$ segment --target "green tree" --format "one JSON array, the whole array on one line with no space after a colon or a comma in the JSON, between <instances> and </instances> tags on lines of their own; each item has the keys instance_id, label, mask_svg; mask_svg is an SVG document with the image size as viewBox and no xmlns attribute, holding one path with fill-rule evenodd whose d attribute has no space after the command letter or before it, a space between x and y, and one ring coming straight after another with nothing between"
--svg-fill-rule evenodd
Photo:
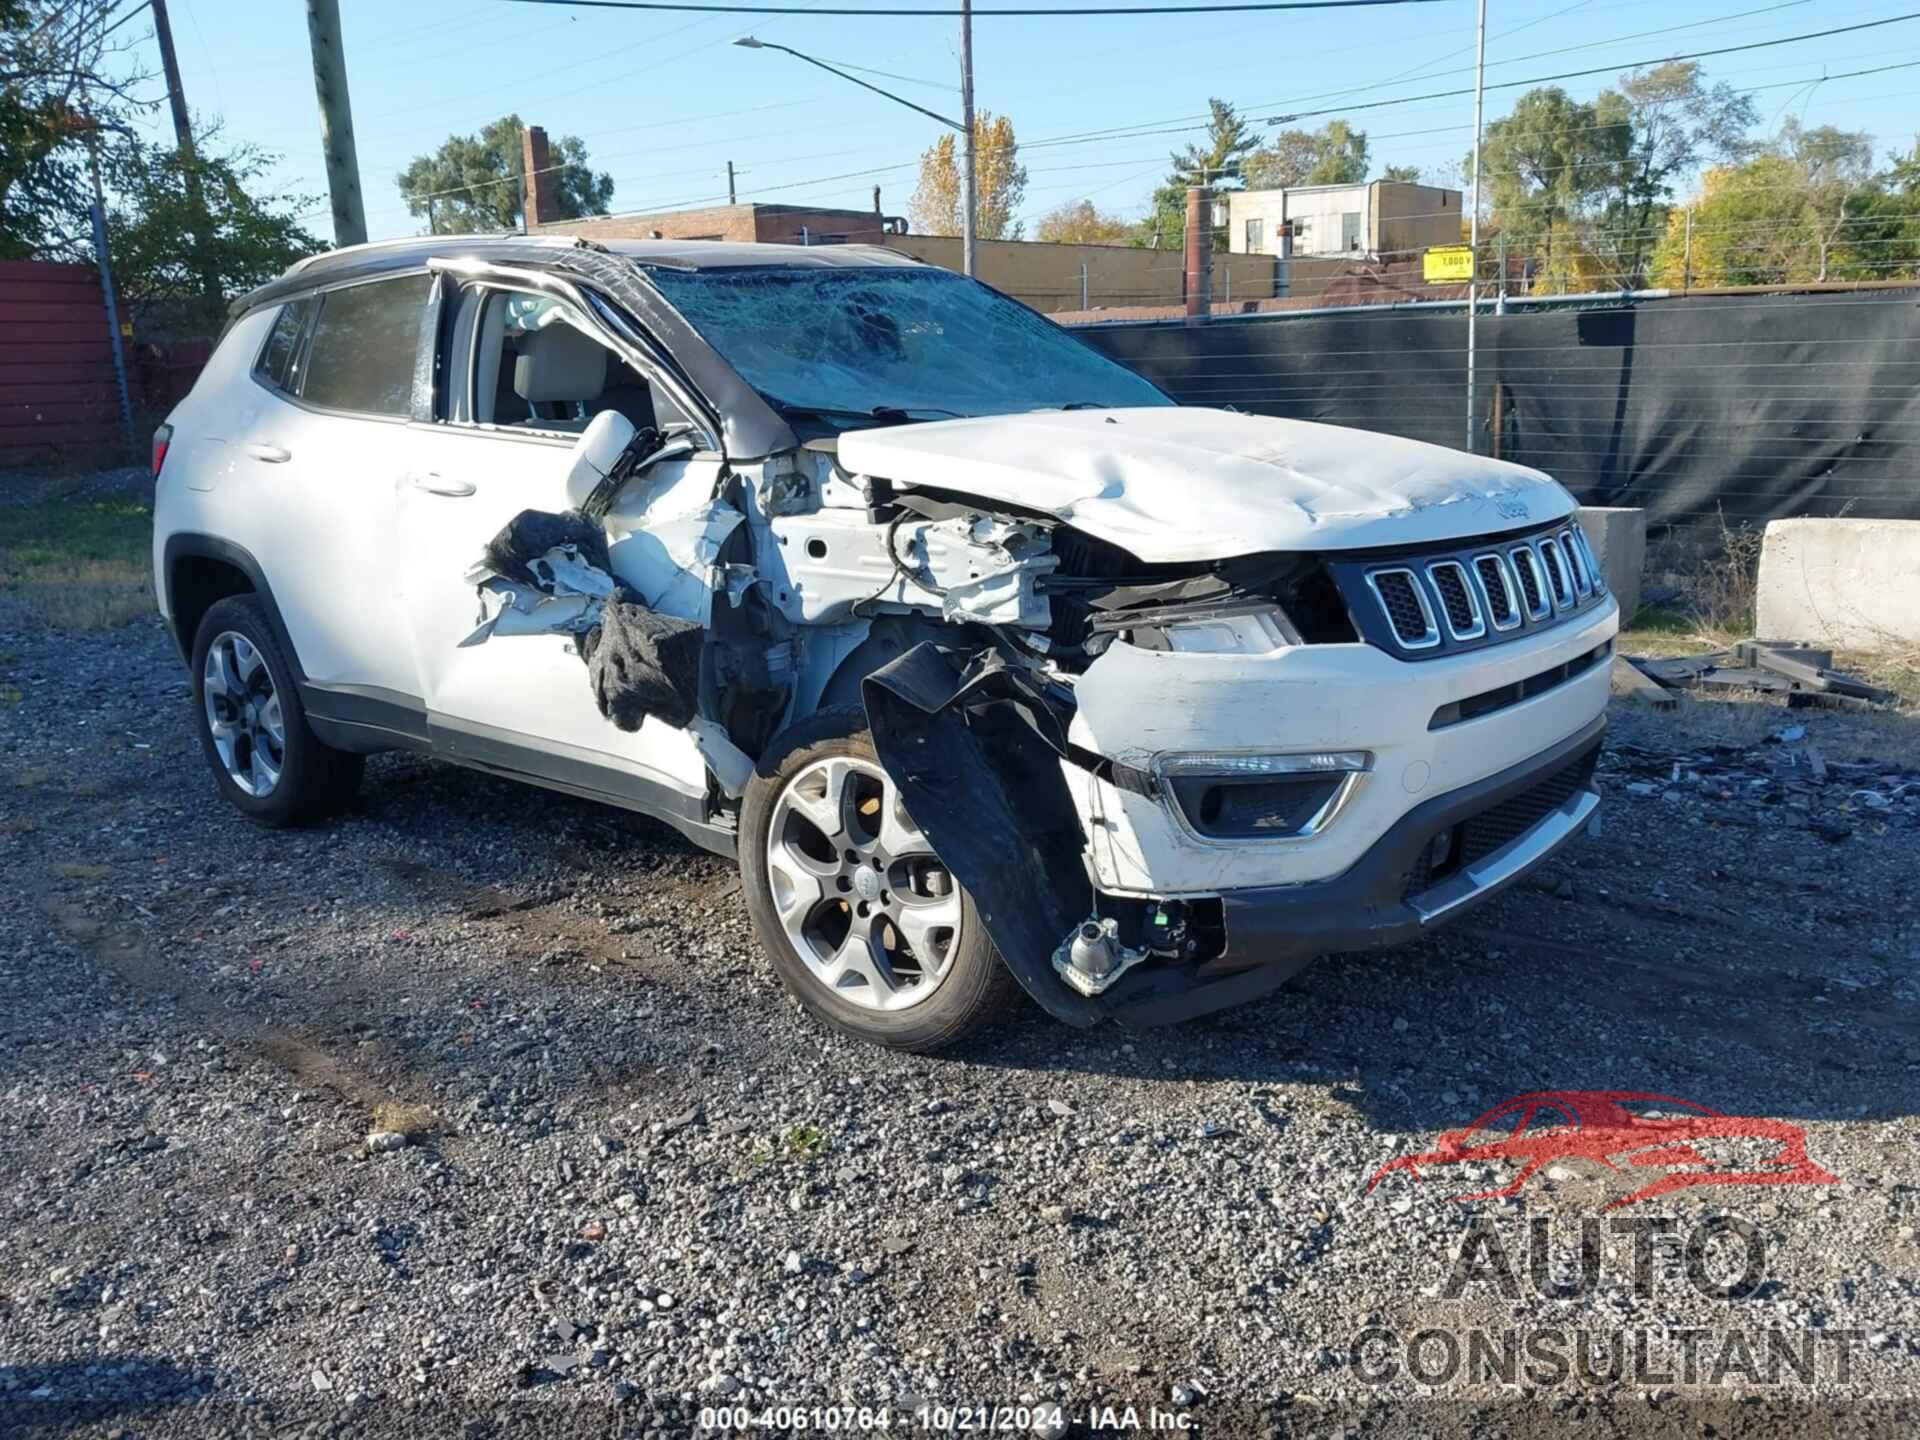
<instances>
[{"instance_id":1,"label":"green tree","mask_svg":"<svg viewBox=\"0 0 1920 1440\"><path fill-rule=\"evenodd\" d=\"M1594 103L1601 124L1625 127L1627 142L1624 156L1608 156L1600 167L1602 217L1589 241L1623 288L1640 284L1676 183L1707 165L1733 161L1751 152L1746 136L1759 117L1754 101L1722 82L1708 87L1696 61L1674 61L1622 75L1617 91L1604 92Z\"/></svg>"},{"instance_id":2,"label":"green tree","mask_svg":"<svg viewBox=\"0 0 1920 1440\"><path fill-rule=\"evenodd\" d=\"M1332 120L1316 131L1290 130L1280 132L1247 159L1244 168L1247 184L1252 188L1280 188L1311 185L1358 184L1368 177L1370 148L1366 132L1353 129L1346 120Z\"/></svg>"},{"instance_id":3,"label":"green tree","mask_svg":"<svg viewBox=\"0 0 1920 1440\"><path fill-rule=\"evenodd\" d=\"M1778 136L1759 147L1751 160L1708 170L1693 204L1672 214L1651 260L1654 282L1668 287L1812 283L1909 277L1920 267L1920 190L1912 160L1896 157L1884 173L1873 173L1870 137L1829 127L1803 130L1791 120Z\"/></svg>"},{"instance_id":4,"label":"green tree","mask_svg":"<svg viewBox=\"0 0 1920 1440\"><path fill-rule=\"evenodd\" d=\"M517 114L509 114L483 128L478 135L451 135L434 153L415 157L395 182L412 215L428 218L430 233L459 234L519 229L523 219L525 182L522 122ZM563 136L549 143L552 189L561 219L606 214L614 191L612 176L589 168L587 147L578 136Z\"/></svg>"},{"instance_id":5,"label":"green tree","mask_svg":"<svg viewBox=\"0 0 1920 1440\"><path fill-rule=\"evenodd\" d=\"M1540 87L1523 95L1508 115L1488 124L1482 143L1482 202L1491 206L1492 221L1512 254L1532 257L1544 284L1567 289L1578 276L1584 258L1583 226L1593 215L1612 175L1625 163L1630 136L1623 118L1602 114L1597 102L1577 102L1557 87ZM1472 158L1466 162L1470 181Z\"/></svg>"},{"instance_id":6,"label":"green tree","mask_svg":"<svg viewBox=\"0 0 1920 1440\"><path fill-rule=\"evenodd\" d=\"M1010 119L981 110L974 115L975 141L976 234L981 239L1020 239L1024 229L1017 217L1026 192L1027 172L1018 160L1018 142ZM963 188L957 134L947 131L921 156L918 186L908 205L914 228L925 234L958 236L963 230L962 202Z\"/></svg>"},{"instance_id":7,"label":"green tree","mask_svg":"<svg viewBox=\"0 0 1920 1440\"><path fill-rule=\"evenodd\" d=\"M106 41L100 20L116 6L109 0L0 0L0 258L78 258L90 248L88 209L91 198L87 148L98 136L121 128L130 105L125 91L146 77L119 73L119 62Z\"/></svg>"},{"instance_id":8,"label":"green tree","mask_svg":"<svg viewBox=\"0 0 1920 1440\"><path fill-rule=\"evenodd\" d=\"M1188 189L1199 184L1219 189L1237 189L1242 181L1242 165L1258 146L1258 138L1232 105L1218 99L1209 99L1210 115L1205 142L1189 145L1170 155L1171 170L1165 182L1152 193L1152 214L1135 230L1134 243L1155 248L1181 248L1184 244ZM1216 244L1225 246L1224 227L1216 232Z\"/></svg>"},{"instance_id":9,"label":"green tree","mask_svg":"<svg viewBox=\"0 0 1920 1440\"><path fill-rule=\"evenodd\" d=\"M193 162L186 162L172 145L149 145L129 136L102 151L102 164L110 195L106 227L117 287L134 316L159 302L195 300L206 308L197 318L206 329L219 329L225 300L272 279L296 261L327 247L299 223L298 214L321 203L313 196L255 193L275 158L251 146L217 154L217 132L202 133ZM197 194L205 214L196 218L192 196ZM188 236L204 237L204 247L197 248Z\"/></svg>"},{"instance_id":10,"label":"green tree","mask_svg":"<svg viewBox=\"0 0 1920 1440\"><path fill-rule=\"evenodd\" d=\"M1380 178L1385 182L1420 183L1423 172L1418 165L1389 165L1384 168Z\"/></svg>"},{"instance_id":11,"label":"green tree","mask_svg":"<svg viewBox=\"0 0 1920 1440\"><path fill-rule=\"evenodd\" d=\"M1042 217L1037 224L1036 239L1042 242L1096 244L1120 244L1126 242L1134 227L1129 221L1099 211L1091 199L1074 202L1064 202Z\"/></svg>"}]
</instances>

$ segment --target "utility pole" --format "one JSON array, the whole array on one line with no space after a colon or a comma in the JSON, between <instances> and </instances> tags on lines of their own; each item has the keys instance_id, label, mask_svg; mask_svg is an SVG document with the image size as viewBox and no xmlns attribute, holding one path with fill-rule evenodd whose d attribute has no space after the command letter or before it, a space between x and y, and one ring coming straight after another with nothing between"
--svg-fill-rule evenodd
<instances>
[{"instance_id":1,"label":"utility pole","mask_svg":"<svg viewBox=\"0 0 1920 1440\"><path fill-rule=\"evenodd\" d=\"M1466 421L1466 448L1471 453L1477 453L1475 397L1477 381L1477 276L1481 183L1481 148L1483 124L1484 60L1486 20L1486 0L1478 0L1477 14L1476 69L1474 114L1473 171L1470 229L1470 267L1467 348Z\"/></svg>"},{"instance_id":2,"label":"utility pole","mask_svg":"<svg viewBox=\"0 0 1920 1440\"><path fill-rule=\"evenodd\" d=\"M189 218L194 240L194 261L203 297L215 313L224 305L225 294L211 260L211 220L207 212L190 119L165 0L149 0L168 93L168 98L189 206ZM217 313L209 319L218 324Z\"/></svg>"},{"instance_id":3,"label":"utility pole","mask_svg":"<svg viewBox=\"0 0 1920 1440\"><path fill-rule=\"evenodd\" d=\"M972 39L972 0L961 0L961 42L963 157L963 272L971 278L977 274L977 186Z\"/></svg>"},{"instance_id":4,"label":"utility pole","mask_svg":"<svg viewBox=\"0 0 1920 1440\"><path fill-rule=\"evenodd\" d=\"M737 205L735 170L734 163L730 160L726 162L728 191L728 202L730 206Z\"/></svg>"},{"instance_id":5,"label":"utility pole","mask_svg":"<svg viewBox=\"0 0 1920 1440\"><path fill-rule=\"evenodd\" d=\"M365 244L367 237L337 0L308 0L309 31L324 157L329 186L336 246Z\"/></svg>"},{"instance_id":6,"label":"utility pole","mask_svg":"<svg viewBox=\"0 0 1920 1440\"><path fill-rule=\"evenodd\" d=\"M149 0L156 38L160 52L177 143L183 159L190 165L194 157L194 147L189 114L186 103L165 0Z\"/></svg>"}]
</instances>

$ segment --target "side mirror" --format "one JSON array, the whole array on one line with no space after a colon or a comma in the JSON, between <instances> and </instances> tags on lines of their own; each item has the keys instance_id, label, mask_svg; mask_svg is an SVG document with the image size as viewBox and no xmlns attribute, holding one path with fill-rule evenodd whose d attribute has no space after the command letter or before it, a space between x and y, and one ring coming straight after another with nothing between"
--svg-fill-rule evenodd
<instances>
[{"instance_id":1,"label":"side mirror","mask_svg":"<svg viewBox=\"0 0 1920 1440\"><path fill-rule=\"evenodd\" d=\"M636 429L625 416L614 410L606 410L594 416L573 447L573 458L565 485L570 508L582 509L589 499L613 474L636 434Z\"/></svg>"}]
</instances>

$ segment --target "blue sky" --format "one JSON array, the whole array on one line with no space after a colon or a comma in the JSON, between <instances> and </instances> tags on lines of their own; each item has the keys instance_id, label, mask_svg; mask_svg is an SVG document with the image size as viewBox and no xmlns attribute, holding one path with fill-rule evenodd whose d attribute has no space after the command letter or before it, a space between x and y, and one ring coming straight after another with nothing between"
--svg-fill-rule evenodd
<instances>
[{"instance_id":1,"label":"blue sky","mask_svg":"<svg viewBox=\"0 0 1920 1440\"><path fill-rule=\"evenodd\" d=\"M889 213L905 212L918 154L940 134L938 125L778 53L735 48L730 41L749 32L833 61L890 73L865 76L937 112L957 110L957 24L940 18L767 17L580 10L487 0L341 0L369 232L375 238L423 230L398 198L394 177L411 157L507 113L586 140L594 165L615 177L614 211L684 207L725 199L725 161L736 162L741 198L865 207L877 182ZM1472 97L1343 109L1472 84L1472 0L1372 9L1181 17L981 18L975 24L977 103L1013 118L1028 171L1027 222L1059 203L1084 198L1127 216L1140 214L1181 133L1076 138L1123 127L1170 131L1197 123L1211 94L1239 103L1249 116L1335 109L1373 137L1373 165L1455 166L1471 141ZM1487 84L1639 61L1899 16L1914 6L1818 0L1490 0ZM218 115L228 141L250 141L280 155L273 182L286 191L324 197L304 9L292 0L169 0L184 86L202 125ZM1909 148L1920 125L1920 68L1841 79L1841 72L1920 61L1920 19L1855 33L1705 60L1708 76L1751 91L1769 129L1785 115L1871 132L1878 152ZM144 19L120 31L158 74ZM1500 116L1522 90L1489 90L1487 118ZM1583 98L1609 83L1602 75L1561 83ZM170 134L163 105L149 119L157 135ZM324 236L324 207L309 222Z\"/></svg>"}]
</instances>

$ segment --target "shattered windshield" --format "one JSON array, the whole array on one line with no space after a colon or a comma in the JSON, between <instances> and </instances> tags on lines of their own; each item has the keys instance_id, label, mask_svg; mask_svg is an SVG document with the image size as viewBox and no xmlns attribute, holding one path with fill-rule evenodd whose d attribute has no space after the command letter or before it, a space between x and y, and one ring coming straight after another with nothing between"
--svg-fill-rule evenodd
<instances>
[{"instance_id":1,"label":"shattered windshield","mask_svg":"<svg viewBox=\"0 0 1920 1440\"><path fill-rule=\"evenodd\" d=\"M746 267L695 271L644 266L647 276L684 318L743 378L784 414L817 416L840 428L881 419L931 419L1067 408L1171 405L1155 386L1086 346L1066 331L983 285L935 267Z\"/></svg>"}]
</instances>

